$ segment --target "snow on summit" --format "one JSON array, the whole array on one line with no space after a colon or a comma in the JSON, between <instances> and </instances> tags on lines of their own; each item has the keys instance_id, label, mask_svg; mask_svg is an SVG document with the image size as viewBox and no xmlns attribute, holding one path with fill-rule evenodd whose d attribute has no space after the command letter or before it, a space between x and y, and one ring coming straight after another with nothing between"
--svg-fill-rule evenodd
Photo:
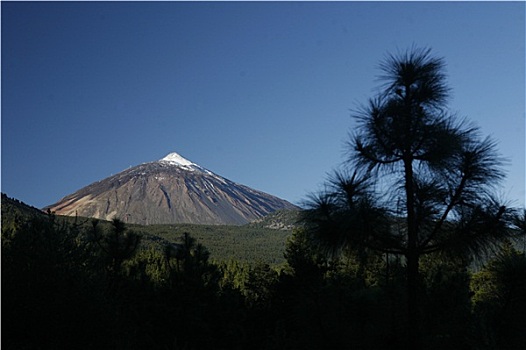
<instances>
[{"instance_id":1,"label":"snow on summit","mask_svg":"<svg viewBox=\"0 0 526 350\"><path fill-rule=\"evenodd\" d=\"M172 152L160 160L161 161L171 163L176 165L185 166L196 166L198 165L186 159L177 153L173 152Z\"/></svg>"},{"instance_id":2,"label":"snow on summit","mask_svg":"<svg viewBox=\"0 0 526 350\"><path fill-rule=\"evenodd\" d=\"M206 169L195 163L194 163L175 152L173 152L158 161L169 164L177 166L190 171L194 171L196 170L210 175L217 176L210 171Z\"/></svg>"}]
</instances>

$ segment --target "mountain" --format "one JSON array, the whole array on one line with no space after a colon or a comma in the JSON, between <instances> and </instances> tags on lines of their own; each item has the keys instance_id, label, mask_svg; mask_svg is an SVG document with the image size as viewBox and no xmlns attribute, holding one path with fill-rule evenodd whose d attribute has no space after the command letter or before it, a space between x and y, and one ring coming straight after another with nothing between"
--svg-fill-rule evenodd
<instances>
[{"instance_id":1,"label":"mountain","mask_svg":"<svg viewBox=\"0 0 526 350\"><path fill-rule=\"evenodd\" d=\"M91 217L107 220L118 218L126 222L145 225L158 224L191 223L204 224L245 224L280 209L297 209L297 207L286 201L265 193L234 182L220 176L188 160L176 153L171 153L160 160L139 165L87 186L51 205L44 208L60 215Z\"/></svg>"}]
</instances>

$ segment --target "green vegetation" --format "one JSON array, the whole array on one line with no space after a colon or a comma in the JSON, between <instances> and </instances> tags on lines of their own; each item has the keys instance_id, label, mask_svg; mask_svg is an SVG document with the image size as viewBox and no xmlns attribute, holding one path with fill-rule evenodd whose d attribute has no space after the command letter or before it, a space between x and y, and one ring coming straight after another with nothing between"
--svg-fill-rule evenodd
<instances>
[{"instance_id":1,"label":"green vegetation","mask_svg":"<svg viewBox=\"0 0 526 350\"><path fill-rule=\"evenodd\" d=\"M337 256L327 255L304 229L295 229L288 237L283 256L285 263L279 266L260 261L244 261L232 258L213 262L206 246L184 229L193 226L175 225L181 234L154 241L152 233L139 232L142 226L127 226L117 219L111 222L86 221L43 214L24 216L24 210L13 209L18 215L10 216L9 202L3 200L2 246L2 347L6 349L91 349L95 348L158 349L254 349L387 348L409 344L405 330L405 262L396 256L372 251L345 249ZM429 254L421 261L422 290L420 308L422 317L422 349L465 349L520 348L524 345L526 260L524 253L505 243L494 258L477 271L470 270L462 258L451 259L440 254ZM517 217L516 228L525 220Z\"/></svg>"},{"instance_id":2,"label":"green vegetation","mask_svg":"<svg viewBox=\"0 0 526 350\"><path fill-rule=\"evenodd\" d=\"M278 265L284 263L283 253L286 241L292 232L288 231L275 230L262 227L223 225L209 225L180 224L176 225L161 225L141 226L140 229L145 235L153 241L162 238L165 242L177 243L184 232L188 233L198 241L209 249L211 254L211 260L219 262L233 259L244 262L260 261L273 265Z\"/></svg>"},{"instance_id":3,"label":"green vegetation","mask_svg":"<svg viewBox=\"0 0 526 350\"><path fill-rule=\"evenodd\" d=\"M127 225L133 230L142 234L140 249L157 248L170 243L179 243L181 237L185 231L210 250L210 259L215 262L225 262L233 259L242 262L252 262L257 261L275 266L282 265L285 261L283 254L286 242L291 234L291 230L298 218L298 211L283 210L272 214L268 217L255 223L241 226L229 225L208 225L186 224L164 225ZM11 222L19 220L23 221L29 218L46 216L43 212L2 194L2 223L7 225ZM56 216L61 220L82 227L92 227L91 219L79 217ZM112 224L102 220L98 223L102 227L107 228ZM278 225L279 229L268 228Z\"/></svg>"}]
</instances>

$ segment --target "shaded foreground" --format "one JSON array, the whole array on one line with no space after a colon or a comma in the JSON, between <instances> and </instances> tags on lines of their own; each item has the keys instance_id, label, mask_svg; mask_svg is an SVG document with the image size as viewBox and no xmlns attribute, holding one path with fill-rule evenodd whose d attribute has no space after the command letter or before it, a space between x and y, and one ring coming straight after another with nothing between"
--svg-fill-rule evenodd
<instances>
[{"instance_id":1,"label":"shaded foreground","mask_svg":"<svg viewBox=\"0 0 526 350\"><path fill-rule=\"evenodd\" d=\"M287 244L285 255L287 264L277 268L264 263L250 263L233 260L211 264L208 250L188 234L183 234L178 244L162 244L145 248L140 244L141 236L116 219L108 227L94 221L87 226L63 222L53 216L11 219L2 215L2 349L249 349L391 348L405 345L411 340L406 336L405 267L400 259L376 253L361 254L350 249L339 258L330 259L319 251L303 231L297 229ZM420 310L423 347L427 349L458 349L523 348L526 343L526 259L524 254L506 243L495 257L476 273L469 270L467 257L445 260L433 255L426 256L421 263L422 289Z\"/></svg>"}]
</instances>

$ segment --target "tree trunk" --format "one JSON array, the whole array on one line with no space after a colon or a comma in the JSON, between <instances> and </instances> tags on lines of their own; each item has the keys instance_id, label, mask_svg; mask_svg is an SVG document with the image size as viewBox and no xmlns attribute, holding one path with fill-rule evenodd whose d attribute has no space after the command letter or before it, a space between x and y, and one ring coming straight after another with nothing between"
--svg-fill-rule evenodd
<instances>
[{"instance_id":1,"label":"tree trunk","mask_svg":"<svg viewBox=\"0 0 526 350\"><path fill-rule=\"evenodd\" d=\"M419 310L419 294L420 290L419 271L419 256L417 252L410 252L406 255L407 263L406 279L407 311L407 324L406 335L408 343L408 349L421 349L420 313Z\"/></svg>"},{"instance_id":2,"label":"tree trunk","mask_svg":"<svg viewBox=\"0 0 526 350\"><path fill-rule=\"evenodd\" d=\"M414 196L414 184L412 162L412 156L408 151L404 160L406 202L407 218L407 245L406 262L407 266L406 270L407 308L407 326L406 335L408 342L408 349L420 349L420 328L419 305L419 263L418 240L418 228L416 224Z\"/></svg>"}]
</instances>

